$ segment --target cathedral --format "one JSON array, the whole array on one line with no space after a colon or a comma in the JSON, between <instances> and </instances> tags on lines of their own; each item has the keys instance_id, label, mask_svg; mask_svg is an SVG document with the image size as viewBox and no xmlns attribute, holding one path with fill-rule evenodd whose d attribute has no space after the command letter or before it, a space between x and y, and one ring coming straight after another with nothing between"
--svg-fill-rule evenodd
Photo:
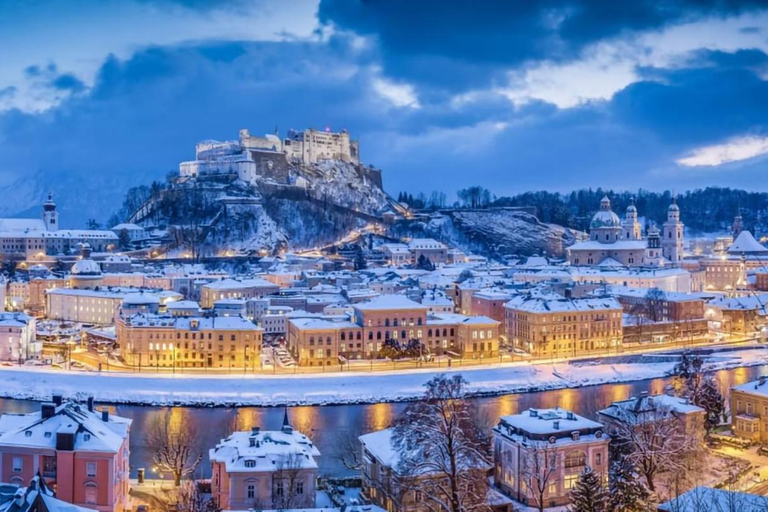
<instances>
[{"instance_id":1,"label":"cathedral","mask_svg":"<svg viewBox=\"0 0 768 512\"><path fill-rule=\"evenodd\" d=\"M599 210L593 217L590 223L590 240L577 243L567 248L568 260L573 265L616 267L621 266L659 266L677 265L681 261L683 252L683 231L684 225L680 220L680 210L674 198L668 209L667 220L663 225L661 233L655 226L651 226L643 239L642 226L638 221L637 210L633 200L628 206L623 221L612 211L610 201L606 195L601 201Z\"/></svg>"}]
</instances>

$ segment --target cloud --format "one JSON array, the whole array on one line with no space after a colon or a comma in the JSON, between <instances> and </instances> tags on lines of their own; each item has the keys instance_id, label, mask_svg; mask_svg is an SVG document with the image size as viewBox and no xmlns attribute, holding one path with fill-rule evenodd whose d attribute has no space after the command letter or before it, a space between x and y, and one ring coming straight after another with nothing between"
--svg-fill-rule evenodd
<instances>
[{"instance_id":1,"label":"cloud","mask_svg":"<svg viewBox=\"0 0 768 512\"><path fill-rule=\"evenodd\" d=\"M744 136L731 139L723 143L699 148L692 151L690 155L676 160L678 164L688 167L710 167L719 166L723 164L745 160L768 154L768 137L754 136Z\"/></svg>"},{"instance_id":2,"label":"cloud","mask_svg":"<svg viewBox=\"0 0 768 512\"><path fill-rule=\"evenodd\" d=\"M373 82L374 89L377 93L390 102L396 107L407 107L416 109L421 108L413 86L409 84L399 84L380 78L376 78Z\"/></svg>"}]
</instances>

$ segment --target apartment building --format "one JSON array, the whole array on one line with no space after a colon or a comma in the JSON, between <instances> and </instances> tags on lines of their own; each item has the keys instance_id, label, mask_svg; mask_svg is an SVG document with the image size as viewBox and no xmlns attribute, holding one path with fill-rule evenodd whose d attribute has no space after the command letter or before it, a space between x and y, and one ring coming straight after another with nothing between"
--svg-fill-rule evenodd
<instances>
[{"instance_id":1,"label":"apartment building","mask_svg":"<svg viewBox=\"0 0 768 512\"><path fill-rule=\"evenodd\" d=\"M119 315L116 327L118 344L124 348L122 352L127 364L138 367L179 368L216 368L220 369L249 368L255 369L260 363L260 355L263 337L263 330L246 319L238 316L219 317L181 316L146 314L141 313L128 316Z\"/></svg>"},{"instance_id":2,"label":"apartment building","mask_svg":"<svg viewBox=\"0 0 768 512\"><path fill-rule=\"evenodd\" d=\"M540 357L563 357L605 352L615 350L622 345L622 307L614 297L590 297L574 298L566 296L552 295L545 296L526 294L514 297L505 304L506 312L506 334L509 342L515 347Z\"/></svg>"},{"instance_id":3,"label":"apartment building","mask_svg":"<svg viewBox=\"0 0 768 512\"><path fill-rule=\"evenodd\" d=\"M315 509L315 501L319 451L307 436L293 429L289 423L286 414L282 427L279 431L263 431L258 427L254 427L249 431L233 433L209 451L211 466L211 489L213 497L220 510L266 510Z\"/></svg>"},{"instance_id":4,"label":"apartment building","mask_svg":"<svg viewBox=\"0 0 768 512\"><path fill-rule=\"evenodd\" d=\"M493 431L494 437L495 485L502 493L528 506L556 507L567 505L570 501L569 493L587 466L607 480L609 436L605 435L603 425L563 409L530 409L514 415L502 416ZM549 465L552 461L555 465L554 469Z\"/></svg>"},{"instance_id":5,"label":"apartment building","mask_svg":"<svg viewBox=\"0 0 768 512\"><path fill-rule=\"evenodd\" d=\"M73 505L103 512L122 512L132 510L129 494L129 439L132 420L109 414L108 410L94 411L92 398L86 403L64 402L60 396L53 396L53 402L42 403L40 411L26 414L4 414L0 419L0 481L20 485L30 482L38 473L45 479L45 484L55 492L57 498Z\"/></svg>"}]
</instances>

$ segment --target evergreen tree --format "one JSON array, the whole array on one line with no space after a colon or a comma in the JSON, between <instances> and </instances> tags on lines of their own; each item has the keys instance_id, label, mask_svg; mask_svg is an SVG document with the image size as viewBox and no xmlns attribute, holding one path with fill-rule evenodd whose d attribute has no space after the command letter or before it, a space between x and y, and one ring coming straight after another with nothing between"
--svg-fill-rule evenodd
<instances>
[{"instance_id":1,"label":"evergreen tree","mask_svg":"<svg viewBox=\"0 0 768 512\"><path fill-rule=\"evenodd\" d=\"M617 512L644 512L652 510L650 499L650 493L640 479L634 466L627 458L633 449L631 442L617 431L612 437L609 447L609 457L612 462L609 467L609 510Z\"/></svg>"},{"instance_id":2,"label":"evergreen tree","mask_svg":"<svg viewBox=\"0 0 768 512\"><path fill-rule=\"evenodd\" d=\"M713 376L711 376L705 379L701 387L698 399L696 405L705 409L705 416L704 425L708 435L719 424L725 410L725 405L724 398L721 393L717 382Z\"/></svg>"},{"instance_id":3,"label":"evergreen tree","mask_svg":"<svg viewBox=\"0 0 768 512\"><path fill-rule=\"evenodd\" d=\"M609 508L608 494L603 483L600 475L592 471L588 466L579 477L575 485L570 491L571 505L570 510L573 512L607 512Z\"/></svg>"},{"instance_id":4,"label":"evergreen tree","mask_svg":"<svg viewBox=\"0 0 768 512\"><path fill-rule=\"evenodd\" d=\"M354 270L363 270L367 268L367 262L364 256L362 249L358 246L357 253L354 262Z\"/></svg>"}]
</instances>

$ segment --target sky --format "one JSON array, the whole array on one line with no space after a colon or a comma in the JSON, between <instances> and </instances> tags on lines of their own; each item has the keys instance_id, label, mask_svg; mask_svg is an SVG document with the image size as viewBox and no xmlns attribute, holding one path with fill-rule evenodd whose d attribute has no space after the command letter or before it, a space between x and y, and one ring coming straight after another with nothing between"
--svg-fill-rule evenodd
<instances>
[{"instance_id":1,"label":"sky","mask_svg":"<svg viewBox=\"0 0 768 512\"><path fill-rule=\"evenodd\" d=\"M620 2L595 0L458 1L408 0L219 0L32 0L0 3L0 184L20 190L2 213L36 202L45 187L60 195L87 194L161 179L181 161L194 158L194 143L204 139L234 139L242 127L259 134L313 127L349 130L360 142L362 161L382 169L387 192L443 190L449 194L462 187L481 184L499 196L531 190L568 191L581 187L680 191L712 185L768 191L768 1L694 0ZM116 200L111 191L98 206L107 211Z\"/></svg>"}]
</instances>

